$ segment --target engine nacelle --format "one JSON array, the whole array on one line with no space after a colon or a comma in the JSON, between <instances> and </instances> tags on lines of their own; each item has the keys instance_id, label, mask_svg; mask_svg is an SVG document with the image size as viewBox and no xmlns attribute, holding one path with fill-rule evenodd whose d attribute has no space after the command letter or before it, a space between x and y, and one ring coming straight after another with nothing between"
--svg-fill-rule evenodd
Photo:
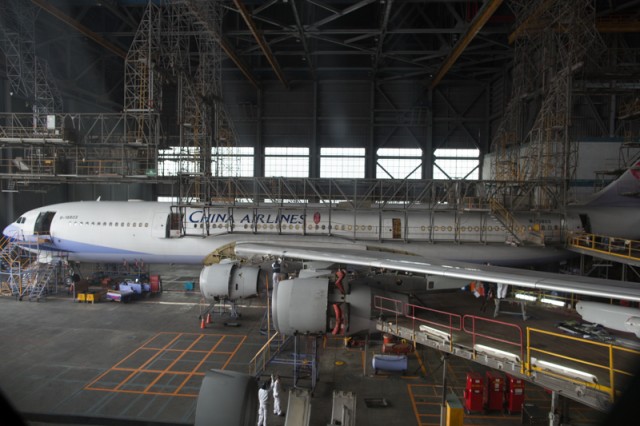
<instances>
[{"instance_id":1,"label":"engine nacelle","mask_svg":"<svg viewBox=\"0 0 640 426\"><path fill-rule=\"evenodd\" d=\"M209 370L204 377L198 397L195 416L195 426L202 426L216 424L234 426L242 426L255 425L258 408L258 384L254 378L246 374L225 370Z\"/></svg>"},{"instance_id":2,"label":"engine nacelle","mask_svg":"<svg viewBox=\"0 0 640 426\"><path fill-rule=\"evenodd\" d=\"M211 265L203 267L200 276L200 289L204 298L208 300L215 298L234 300L255 297L258 293L265 280L265 273L258 268L239 264L235 262L224 263Z\"/></svg>"},{"instance_id":3,"label":"engine nacelle","mask_svg":"<svg viewBox=\"0 0 640 426\"><path fill-rule=\"evenodd\" d=\"M355 286L351 288L349 293L344 295L334 288L330 289L329 278L323 278L300 278L280 281L274 290L272 296L272 311L274 327L279 332L286 335L297 334L324 334L329 332L338 335L348 335L371 328L371 290L366 286Z\"/></svg>"}]
</instances>

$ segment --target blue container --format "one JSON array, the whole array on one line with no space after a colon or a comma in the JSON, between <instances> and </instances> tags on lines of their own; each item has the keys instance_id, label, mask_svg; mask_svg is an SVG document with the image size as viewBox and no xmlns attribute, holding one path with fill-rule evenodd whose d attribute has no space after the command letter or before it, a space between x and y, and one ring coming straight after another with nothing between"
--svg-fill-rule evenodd
<instances>
[{"instance_id":1,"label":"blue container","mask_svg":"<svg viewBox=\"0 0 640 426\"><path fill-rule=\"evenodd\" d=\"M192 291L194 288L194 282L185 282L184 285L184 290L187 291Z\"/></svg>"},{"instance_id":2,"label":"blue container","mask_svg":"<svg viewBox=\"0 0 640 426\"><path fill-rule=\"evenodd\" d=\"M380 370L400 372L406 372L407 369L408 359L406 355L384 355L378 354L373 357L372 361L372 365L376 374Z\"/></svg>"}]
</instances>

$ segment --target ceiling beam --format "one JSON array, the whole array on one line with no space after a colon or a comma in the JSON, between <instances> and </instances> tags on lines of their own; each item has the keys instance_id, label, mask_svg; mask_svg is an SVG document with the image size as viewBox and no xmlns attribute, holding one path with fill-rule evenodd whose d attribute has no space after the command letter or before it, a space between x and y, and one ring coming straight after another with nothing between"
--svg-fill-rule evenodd
<instances>
[{"instance_id":1,"label":"ceiling beam","mask_svg":"<svg viewBox=\"0 0 640 426\"><path fill-rule=\"evenodd\" d=\"M234 3L238 9L239 12L243 18L261 49L264 55L279 79L284 86L288 89L289 85L285 78L281 68L264 37L259 31L248 10L242 2L241 0L234 0Z\"/></svg>"},{"instance_id":2,"label":"ceiling beam","mask_svg":"<svg viewBox=\"0 0 640 426\"><path fill-rule=\"evenodd\" d=\"M86 27L70 17L55 7L44 0L32 0L30 1L64 23L75 29L109 51L122 58L125 59L127 53L122 49Z\"/></svg>"},{"instance_id":3,"label":"ceiling beam","mask_svg":"<svg viewBox=\"0 0 640 426\"><path fill-rule=\"evenodd\" d=\"M474 18L466 32L462 35L435 75L430 85L431 89L435 88L457 60L462 53L475 37L489 19L498 8L502 4L503 0L490 0L483 5Z\"/></svg>"},{"instance_id":4,"label":"ceiling beam","mask_svg":"<svg viewBox=\"0 0 640 426\"><path fill-rule=\"evenodd\" d=\"M293 0L290 2L296 25L299 34L299 38L304 50L306 61L309 67L311 75L313 80L316 80L317 78L312 60L308 46L305 32L296 6L296 2Z\"/></svg>"}]
</instances>

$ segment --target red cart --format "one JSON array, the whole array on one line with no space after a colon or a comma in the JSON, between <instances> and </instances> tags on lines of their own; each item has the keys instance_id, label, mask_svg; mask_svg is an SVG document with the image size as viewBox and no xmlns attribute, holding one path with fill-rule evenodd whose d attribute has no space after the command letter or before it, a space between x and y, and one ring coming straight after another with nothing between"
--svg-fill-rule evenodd
<instances>
[{"instance_id":1,"label":"red cart","mask_svg":"<svg viewBox=\"0 0 640 426\"><path fill-rule=\"evenodd\" d=\"M483 406L484 382L481 373L467 372L466 387L464 391L464 409L466 413L473 412L483 412Z\"/></svg>"},{"instance_id":2,"label":"red cart","mask_svg":"<svg viewBox=\"0 0 640 426\"><path fill-rule=\"evenodd\" d=\"M504 406L505 380L504 376L500 373L492 371L487 371L486 376L486 389L484 401L485 409L488 411L502 411Z\"/></svg>"},{"instance_id":3,"label":"red cart","mask_svg":"<svg viewBox=\"0 0 640 426\"><path fill-rule=\"evenodd\" d=\"M507 388L506 393L506 410L509 414L520 413L524 402L524 396L525 382L521 379L513 376L507 373L506 378L506 384Z\"/></svg>"}]
</instances>

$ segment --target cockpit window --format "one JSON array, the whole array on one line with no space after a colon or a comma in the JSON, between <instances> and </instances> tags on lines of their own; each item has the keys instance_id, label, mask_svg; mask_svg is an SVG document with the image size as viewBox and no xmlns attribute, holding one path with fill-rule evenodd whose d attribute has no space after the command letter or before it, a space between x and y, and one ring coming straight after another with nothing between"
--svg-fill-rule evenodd
<instances>
[{"instance_id":1,"label":"cockpit window","mask_svg":"<svg viewBox=\"0 0 640 426\"><path fill-rule=\"evenodd\" d=\"M26 218L22 216L20 217L16 220L16 223L21 224L25 222Z\"/></svg>"}]
</instances>

